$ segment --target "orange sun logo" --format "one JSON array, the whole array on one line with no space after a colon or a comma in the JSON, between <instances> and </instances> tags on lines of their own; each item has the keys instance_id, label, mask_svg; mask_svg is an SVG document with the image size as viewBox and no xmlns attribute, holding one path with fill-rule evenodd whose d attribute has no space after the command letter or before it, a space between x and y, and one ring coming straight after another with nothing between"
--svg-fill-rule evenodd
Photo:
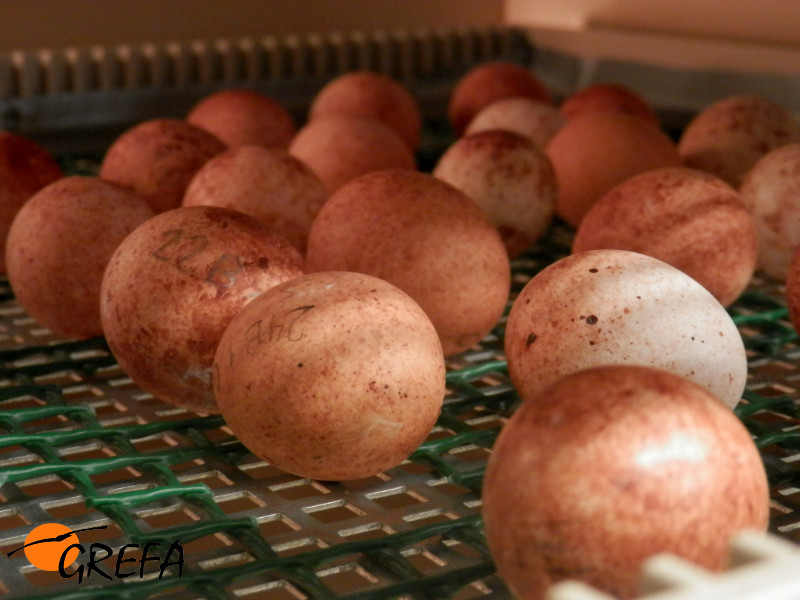
<instances>
[{"instance_id":1,"label":"orange sun logo","mask_svg":"<svg viewBox=\"0 0 800 600\"><path fill-rule=\"evenodd\" d=\"M79 543L77 536L70 527L57 523L45 523L34 528L25 539L24 552L30 563L44 571L58 571L62 555L70 545ZM78 557L80 550L76 547L69 550L64 558L63 567L71 566Z\"/></svg>"}]
</instances>

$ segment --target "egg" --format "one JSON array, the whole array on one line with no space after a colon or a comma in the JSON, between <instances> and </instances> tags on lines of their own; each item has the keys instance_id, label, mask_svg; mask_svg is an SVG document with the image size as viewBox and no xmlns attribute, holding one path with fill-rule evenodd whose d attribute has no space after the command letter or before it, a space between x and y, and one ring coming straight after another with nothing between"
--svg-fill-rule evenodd
<instances>
[{"instance_id":1,"label":"egg","mask_svg":"<svg viewBox=\"0 0 800 600\"><path fill-rule=\"evenodd\" d=\"M199 100L190 110L186 117L188 123L202 128L212 133L229 147L236 147L242 145L259 145L265 147L287 148L296 132L297 127L294 118L288 110L276 100L265 94L248 88L231 88L212 93Z\"/></svg>"},{"instance_id":2,"label":"egg","mask_svg":"<svg viewBox=\"0 0 800 600\"><path fill-rule=\"evenodd\" d=\"M321 115L306 124L296 135L289 147L289 152L309 166L323 182L331 193L355 177L375 171L390 169L416 169L415 157L400 137L393 129L374 119L334 113Z\"/></svg>"},{"instance_id":3,"label":"egg","mask_svg":"<svg viewBox=\"0 0 800 600\"><path fill-rule=\"evenodd\" d=\"M758 259L757 266L769 275L779 281L785 281L792 256L800 245L800 156L800 143L792 143L777 148L762 156L746 174L739 189L742 200L751 213L758 235Z\"/></svg>"},{"instance_id":4,"label":"egg","mask_svg":"<svg viewBox=\"0 0 800 600\"><path fill-rule=\"evenodd\" d=\"M770 511L769 486L760 453L745 426L710 393L684 378L662 370L632 365L606 365L576 372L556 380L520 407L503 427L489 458L482 490L482 513L488 545L499 573L519 600L545 598L551 585L567 578L581 581L616 598L639 598L638 587L643 562L656 554L669 553L716 573L727 567L731 538L743 529L766 530Z\"/></svg>"},{"instance_id":5,"label":"egg","mask_svg":"<svg viewBox=\"0 0 800 600\"><path fill-rule=\"evenodd\" d=\"M428 174L407 170L385 170L358 177L334 192L319 212L309 233L307 263L309 271L342 270L369 274L386 280L410 295L426 312L438 332L446 356L457 354L474 346L490 332L504 312L510 290L510 263L500 235L476 203L456 188Z\"/></svg>"},{"instance_id":6,"label":"egg","mask_svg":"<svg viewBox=\"0 0 800 600\"><path fill-rule=\"evenodd\" d=\"M269 226L273 231L289 240L301 254L305 255L308 233L316 215L328 196L327 188L307 165L281 148L268 148L252 145L245 145L232 148L212 158L201 167L189 183L182 202L183 206L207 205L234 209L252 216Z\"/></svg>"},{"instance_id":7,"label":"egg","mask_svg":"<svg viewBox=\"0 0 800 600\"><path fill-rule=\"evenodd\" d=\"M469 123L464 132L467 135L487 130L500 129L511 131L530 138L539 148L545 148L548 143L565 122L558 109L551 103L524 97L510 97L494 101L479 111Z\"/></svg>"},{"instance_id":8,"label":"egg","mask_svg":"<svg viewBox=\"0 0 800 600\"><path fill-rule=\"evenodd\" d=\"M64 175L60 166L52 154L42 146L28 137L9 131L0 131L0 274L6 274L5 245L11 223L23 204L36 192Z\"/></svg>"},{"instance_id":9,"label":"egg","mask_svg":"<svg viewBox=\"0 0 800 600\"><path fill-rule=\"evenodd\" d=\"M604 111L616 111L640 117L655 124L660 125L659 119L652 105L637 92L627 86L611 82L599 82L581 88L569 95L562 103L559 108L561 115L568 119L587 112Z\"/></svg>"},{"instance_id":10,"label":"egg","mask_svg":"<svg viewBox=\"0 0 800 600\"><path fill-rule=\"evenodd\" d=\"M573 117L556 133L547 146L546 152L554 167L559 185L559 194L556 205L556 214L573 227L577 227L592 205L616 185L633 176L652 169L680 165L680 160L675 143L659 128L639 117L619 112L608 112L596 111Z\"/></svg>"},{"instance_id":11,"label":"egg","mask_svg":"<svg viewBox=\"0 0 800 600\"><path fill-rule=\"evenodd\" d=\"M794 252L788 268L784 288L784 292L786 304L790 321L795 331L800 333L800 248Z\"/></svg>"},{"instance_id":12,"label":"egg","mask_svg":"<svg viewBox=\"0 0 800 600\"><path fill-rule=\"evenodd\" d=\"M101 335L100 292L104 271L114 251L128 234L156 214L143 197L128 189L96 177L71 176L58 179L38 191L20 208L10 227L6 244L6 256L9 282L18 302L34 320L56 334L73 339L83 339Z\"/></svg>"},{"instance_id":13,"label":"egg","mask_svg":"<svg viewBox=\"0 0 800 600\"><path fill-rule=\"evenodd\" d=\"M179 207L188 184L197 171L208 160L226 149L225 144L208 131L179 119L156 118L142 122L128 129L113 141L102 160L99 173L100 177L127 187L143 195L158 213Z\"/></svg>"},{"instance_id":14,"label":"egg","mask_svg":"<svg viewBox=\"0 0 800 600\"><path fill-rule=\"evenodd\" d=\"M363 71L353 71L337 76L322 87L313 98L309 113L309 120L325 114L344 114L375 119L392 128L403 140L411 152L415 152L419 147L422 129L422 113L416 98L407 87L394 78L379 72Z\"/></svg>"},{"instance_id":15,"label":"egg","mask_svg":"<svg viewBox=\"0 0 800 600\"><path fill-rule=\"evenodd\" d=\"M303 258L291 244L254 218L234 210L209 206L182 207L161 213L139 226L124 239L111 257L102 281L100 301L101 322L109 347L120 366L135 383L147 392L167 403L204 413L218 412L212 385L212 364L219 339L233 316L260 293L284 281L300 276L305 272Z\"/></svg>"},{"instance_id":16,"label":"egg","mask_svg":"<svg viewBox=\"0 0 800 600\"><path fill-rule=\"evenodd\" d=\"M440 412L445 390L445 368L441 345L433 325L417 303L399 289L379 278L351 272L325 272L306 275L270 288L242 309L232 320L222 336L215 358L214 382L220 410L231 430L252 452L276 467L299 476L325 480L343 480L369 477L402 463L429 434Z\"/></svg>"},{"instance_id":17,"label":"egg","mask_svg":"<svg viewBox=\"0 0 800 600\"><path fill-rule=\"evenodd\" d=\"M534 276L514 300L507 319L504 346L511 380L523 400L533 397L557 379L572 372L604 364L637 364L666 370L700 385L731 409L741 400L747 377L747 358L741 335L725 308L699 283L681 271L656 258L625 250L603 249L576 253L556 261Z\"/></svg>"},{"instance_id":18,"label":"egg","mask_svg":"<svg viewBox=\"0 0 800 600\"><path fill-rule=\"evenodd\" d=\"M628 250L653 256L681 270L699 282L724 306L730 306L747 287L755 270L758 253L757 231L752 216L736 190L719 178L702 171L681 167L667 167L642 173L619 184L592 206L579 225L571 248L575 252L605 248Z\"/></svg>"},{"instance_id":19,"label":"egg","mask_svg":"<svg viewBox=\"0 0 800 600\"><path fill-rule=\"evenodd\" d=\"M478 204L500 233L510 258L517 257L545 233L553 219L558 188L554 170L546 154L527 137L505 130L490 130L463 136L447 148L436 164L432 175L459 189Z\"/></svg>"},{"instance_id":20,"label":"egg","mask_svg":"<svg viewBox=\"0 0 800 600\"><path fill-rule=\"evenodd\" d=\"M484 108L496 100L511 97L525 97L545 102L552 103L552 97L546 86L527 66L501 60L485 62L473 67L458 80L448 99L448 118L455 133L460 136L475 116Z\"/></svg>"},{"instance_id":21,"label":"egg","mask_svg":"<svg viewBox=\"0 0 800 600\"><path fill-rule=\"evenodd\" d=\"M800 142L800 124L789 110L772 100L756 95L736 95L719 100L703 109L690 121L681 134L678 144L679 154L684 165L712 173L738 188L744 176L754 165L758 159L771 150L786 144Z\"/></svg>"}]
</instances>

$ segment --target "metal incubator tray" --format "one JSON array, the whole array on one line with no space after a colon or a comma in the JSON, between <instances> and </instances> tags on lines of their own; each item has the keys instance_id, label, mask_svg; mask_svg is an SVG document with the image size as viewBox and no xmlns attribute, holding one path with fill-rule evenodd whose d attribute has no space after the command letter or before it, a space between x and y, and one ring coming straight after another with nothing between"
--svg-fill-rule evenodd
<instances>
[{"instance_id":1,"label":"metal incubator tray","mask_svg":"<svg viewBox=\"0 0 800 600\"><path fill-rule=\"evenodd\" d=\"M335 483L293 477L254 457L231 433L220 416L203 416L170 406L142 391L121 371L102 338L76 342L60 339L34 322L15 301L6 281L0 283L0 591L8 598L108 599L117 598L285 600L303 598L362 600L374 599L511 598L496 573L483 536L480 515L480 486L493 441L519 401L507 375L503 351L503 321L475 348L449 360L443 414L427 440L404 464L365 480ZM523 35L507 30L480 30L397 37L376 34L310 42L265 40L241 44L259 55L237 53L230 61L231 44L141 49L137 70L126 70L102 52L0 56L1 127L14 128L60 147L69 172L91 172L96 153L111 133L164 107L179 111L214 86L250 76L276 97L293 98L299 111L312 90L335 71L358 67L377 68L413 80L429 116L421 167L449 142L441 111L452 82L472 64L496 57L532 64L539 55ZM760 446L772 486L771 533L793 541L800 533L800 434L798 430L800 350L777 284L758 275L750 288L730 310L748 349L750 372L746 397L736 411ZM57 522L77 531L82 545L101 544L116 551L129 544L125 571L133 576L108 580L93 571L81 583L32 566L18 549L34 525ZM570 231L556 223L546 237L513 264L512 299L534 273L569 251ZM139 563L147 544L160 556L176 540L183 548L182 571L150 561L140 578ZM88 124L64 116L76 105L94 109Z\"/></svg>"}]
</instances>

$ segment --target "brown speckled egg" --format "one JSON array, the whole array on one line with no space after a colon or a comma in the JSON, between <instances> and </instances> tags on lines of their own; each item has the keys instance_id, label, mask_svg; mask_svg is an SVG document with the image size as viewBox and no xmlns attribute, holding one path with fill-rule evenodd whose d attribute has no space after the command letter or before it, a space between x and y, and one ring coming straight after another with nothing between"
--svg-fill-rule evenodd
<instances>
[{"instance_id":1,"label":"brown speckled egg","mask_svg":"<svg viewBox=\"0 0 800 600\"><path fill-rule=\"evenodd\" d=\"M297 133L289 148L289 152L309 166L324 183L331 193L355 177L375 171L390 169L416 169L415 156L395 131L375 119L334 113L319 116L308 123Z\"/></svg>"},{"instance_id":2,"label":"brown speckled egg","mask_svg":"<svg viewBox=\"0 0 800 600\"><path fill-rule=\"evenodd\" d=\"M26 136L7 131L0 131L0 273L6 273L5 254L5 244L11 222L21 207L34 193L63 176L62 169L50 152Z\"/></svg>"},{"instance_id":3,"label":"brown speckled egg","mask_svg":"<svg viewBox=\"0 0 800 600\"><path fill-rule=\"evenodd\" d=\"M743 202L751 212L758 234L758 267L778 281L784 281L793 255L800 245L800 171L800 142L782 146L769 152L759 159L753 167L745 176L739 190Z\"/></svg>"},{"instance_id":4,"label":"brown speckled egg","mask_svg":"<svg viewBox=\"0 0 800 600\"><path fill-rule=\"evenodd\" d=\"M463 136L451 145L440 158L433 171L433 175L459 189L476 202L499 231L510 257L518 256L545 233L553 218L557 193L557 185L555 173L547 155L528 138L507 130L490 130Z\"/></svg>"},{"instance_id":5,"label":"brown speckled egg","mask_svg":"<svg viewBox=\"0 0 800 600\"><path fill-rule=\"evenodd\" d=\"M387 282L371 276L348 272L326 272L307 275L268 289L235 316L223 334L215 359L214 383L221 413L234 433L254 453L276 467L299 476L325 480L357 479L372 476L401 463L426 439L439 415L445 392L444 359L437 333L425 313L409 296Z\"/></svg>"},{"instance_id":6,"label":"brown speckled egg","mask_svg":"<svg viewBox=\"0 0 800 600\"><path fill-rule=\"evenodd\" d=\"M186 118L187 122L209 131L230 147L245 145L259 145L265 147L274 147L287 148L296 132L296 125L292 116L279 102L269 96L257 91L243 88L232 88L212 93L205 97L192 107Z\"/></svg>"},{"instance_id":7,"label":"brown speckled egg","mask_svg":"<svg viewBox=\"0 0 800 600\"><path fill-rule=\"evenodd\" d=\"M464 135L495 129L501 129L511 131L530 138L538 147L545 148L548 142L563 125L565 121L554 104L525 97L509 97L492 102L476 114L464 131Z\"/></svg>"},{"instance_id":8,"label":"brown speckled egg","mask_svg":"<svg viewBox=\"0 0 800 600\"><path fill-rule=\"evenodd\" d=\"M187 188L183 201L183 206L206 205L235 209L253 216L290 241L305 256L308 233L314 218L328 196L327 188L306 164L282 149L245 145L232 148L210 159L195 175Z\"/></svg>"},{"instance_id":9,"label":"brown speckled egg","mask_svg":"<svg viewBox=\"0 0 800 600\"><path fill-rule=\"evenodd\" d=\"M559 379L522 405L502 429L489 458L482 493L482 511L489 548L500 575L519 599L541 600L553 584L566 579L579 580L616 598L638 598L642 562L657 554L669 553L716 573L727 568L731 538L744 529L766 530L769 518L769 486L760 453L743 423L711 394L687 380L665 371L638 366L598 366Z\"/></svg>"},{"instance_id":10,"label":"brown speckled egg","mask_svg":"<svg viewBox=\"0 0 800 600\"><path fill-rule=\"evenodd\" d=\"M220 337L234 315L261 292L304 273L303 258L288 241L272 233L267 226L250 216L234 210L208 206L179 207L160 214L135 229L118 247L110 261L103 279L101 293L101 320L108 344L121 367L136 384L159 399L178 406L207 413L218 412L212 388L212 362Z\"/></svg>"},{"instance_id":11,"label":"brown speckled egg","mask_svg":"<svg viewBox=\"0 0 800 600\"><path fill-rule=\"evenodd\" d=\"M176 119L152 119L134 126L123 133L112 143L102 161L99 175L104 179L126 186L143 195L158 213L179 207L189 181L205 162L226 149L225 144L209 132L185 121Z\"/></svg>"},{"instance_id":12,"label":"brown speckled egg","mask_svg":"<svg viewBox=\"0 0 800 600\"><path fill-rule=\"evenodd\" d=\"M632 176L656 168L681 165L675 144L663 131L641 118L623 113L609 112L589 112L571 119L555 134L548 145L546 151L555 169L559 185L559 195L556 206L556 213L570 225L577 227L592 205L613 187Z\"/></svg>"},{"instance_id":13,"label":"brown speckled egg","mask_svg":"<svg viewBox=\"0 0 800 600\"><path fill-rule=\"evenodd\" d=\"M559 107L560 112L565 118L569 119L586 112L601 111L617 111L641 117L655 124L660 124L659 119L653 107L637 92L623 85L609 82L602 82L589 85L578 90L567 97Z\"/></svg>"},{"instance_id":14,"label":"brown speckled egg","mask_svg":"<svg viewBox=\"0 0 800 600\"><path fill-rule=\"evenodd\" d=\"M459 80L452 92L448 104L448 114L450 122L456 134L461 135L474 117L485 107L497 100L510 97L526 97L545 102L553 102L549 90L528 67L505 61L490 61L472 68Z\"/></svg>"},{"instance_id":15,"label":"brown speckled egg","mask_svg":"<svg viewBox=\"0 0 800 600\"><path fill-rule=\"evenodd\" d=\"M740 95L722 99L707 107L696 115L685 128L678 143L678 149L683 163L687 166L710 172L738 188L744 176L764 154L780 146L790 143L800 142L800 124L789 111L778 103L756 95Z\"/></svg>"},{"instance_id":16,"label":"brown speckled egg","mask_svg":"<svg viewBox=\"0 0 800 600\"><path fill-rule=\"evenodd\" d=\"M101 284L106 266L116 248L130 232L156 214L140 195L118 185L95 177L72 176L59 179L36 192L20 209L10 227L6 248L9 281L19 303L37 322L55 333L69 338L82 339L101 335L100 298Z\"/></svg>"},{"instance_id":17,"label":"brown speckled egg","mask_svg":"<svg viewBox=\"0 0 800 600\"><path fill-rule=\"evenodd\" d=\"M391 128L401 137L412 152L416 152L420 143L422 124L422 114L416 98L412 94L409 89L397 80L382 73L365 71L354 71L338 76L326 84L315 96L310 107L309 118L313 119L321 115L334 113L371 118L380 121Z\"/></svg>"},{"instance_id":18,"label":"brown speckled egg","mask_svg":"<svg viewBox=\"0 0 800 600\"><path fill-rule=\"evenodd\" d=\"M756 228L751 215L736 190L719 178L698 170L681 167L669 167L649 171L633 177L614 187L590 209L578 227L572 246L573 252L606 248L629 250L655 257L685 272L704 286L725 306L732 304L746 288L755 270L758 251Z\"/></svg>"},{"instance_id":19,"label":"brown speckled egg","mask_svg":"<svg viewBox=\"0 0 800 600\"><path fill-rule=\"evenodd\" d=\"M695 382L732 408L740 401L747 379L747 359L741 335L727 311L702 285L681 271L655 258L626 250L603 249L576 253L556 261L534 276L514 301L508 317L505 333L505 350L511 380L523 400L531 399L560 377L579 370L605 364L638 364L666 370Z\"/></svg>"},{"instance_id":20,"label":"brown speckled egg","mask_svg":"<svg viewBox=\"0 0 800 600\"><path fill-rule=\"evenodd\" d=\"M436 328L447 356L469 349L483 339L497 323L506 306L510 287L510 263L500 235L477 204L456 188L430 175L408 170L389 170L368 174L351 181L332 195L319 212L309 235L307 258L309 271L340 270L370 274L386 280L409 294L426 312Z\"/></svg>"}]
</instances>

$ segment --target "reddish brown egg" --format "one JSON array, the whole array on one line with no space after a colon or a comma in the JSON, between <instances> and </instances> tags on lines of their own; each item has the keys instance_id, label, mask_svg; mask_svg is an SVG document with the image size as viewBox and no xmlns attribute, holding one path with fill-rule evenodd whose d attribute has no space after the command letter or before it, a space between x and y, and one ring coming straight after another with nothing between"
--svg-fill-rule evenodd
<instances>
[{"instance_id":1,"label":"reddish brown egg","mask_svg":"<svg viewBox=\"0 0 800 600\"><path fill-rule=\"evenodd\" d=\"M794 252L788 268L784 287L785 291L785 298L790 320L796 332L800 333L800 248Z\"/></svg>"},{"instance_id":2,"label":"reddish brown egg","mask_svg":"<svg viewBox=\"0 0 800 600\"><path fill-rule=\"evenodd\" d=\"M123 133L111 144L101 164L100 176L104 179L126 186L144 196L158 213L180 206L187 186L193 176L205 162L226 149L226 145L210 132L182 120L172 119L152 119L134 126Z\"/></svg>"},{"instance_id":3,"label":"reddish brown egg","mask_svg":"<svg viewBox=\"0 0 800 600\"><path fill-rule=\"evenodd\" d=\"M741 95L722 99L709 106L697 114L685 128L679 140L678 148L683 163L687 166L710 172L738 188L744 176L754 165L758 159L771 150L789 143L800 142L800 124L786 108L768 99L754 95Z\"/></svg>"},{"instance_id":4,"label":"reddish brown egg","mask_svg":"<svg viewBox=\"0 0 800 600\"><path fill-rule=\"evenodd\" d=\"M556 213L573 227L577 227L592 205L613 187L632 176L656 168L681 165L676 146L665 133L642 118L619 112L590 112L571 119L557 132L548 145L546 151L555 169L559 186L559 195L556 205Z\"/></svg>"},{"instance_id":5,"label":"reddish brown egg","mask_svg":"<svg viewBox=\"0 0 800 600\"><path fill-rule=\"evenodd\" d=\"M212 362L220 337L234 315L253 298L275 285L304 273L303 258L289 242L271 232L268 227L254 218L234 210L208 206L177 208L160 214L139 226L121 243L110 260L102 282L100 310L103 328L108 344L121 367L135 383L154 396L168 403L206 413L218 412L212 386Z\"/></svg>"},{"instance_id":6,"label":"reddish brown egg","mask_svg":"<svg viewBox=\"0 0 800 600\"><path fill-rule=\"evenodd\" d=\"M395 131L375 119L332 113L314 118L298 132L289 148L289 152L309 166L322 181L331 193L355 177L375 171L390 169L405 169L414 170L416 166L414 155Z\"/></svg>"},{"instance_id":7,"label":"reddish brown egg","mask_svg":"<svg viewBox=\"0 0 800 600\"><path fill-rule=\"evenodd\" d=\"M306 275L268 289L235 316L223 335L216 355L214 381L220 410L228 425L250 450L276 467L303 477L327 480L357 479L373 476L404 461L429 434L439 414L445 392L444 361L438 335L426 314L409 296L387 282L368 275L349 272L325 272Z\"/></svg>"},{"instance_id":8,"label":"reddish brown egg","mask_svg":"<svg viewBox=\"0 0 800 600\"><path fill-rule=\"evenodd\" d=\"M490 456L483 485L483 516L488 544L500 575L519 599L542 600L552 584L565 579L578 579L617 598L637 598L642 562L659 553L670 553L713 572L726 569L731 537L745 529L767 530L770 510L769 486L760 453L743 423L711 394L685 379L657 369L629 366L602 366L561 378L519 408L502 429Z\"/></svg>"},{"instance_id":9,"label":"reddish brown egg","mask_svg":"<svg viewBox=\"0 0 800 600\"><path fill-rule=\"evenodd\" d=\"M257 91L243 88L232 88L213 93L203 98L191 109L186 118L187 122L202 128L212 133L229 147L244 145L287 148L296 132L296 125L292 116L279 102L267 95Z\"/></svg>"},{"instance_id":10,"label":"reddish brown egg","mask_svg":"<svg viewBox=\"0 0 800 600\"><path fill-rule=\"evenodd\" d=\"M463 136L450 146L440 158L433 171L433 175L459 189L478 204L500 233L510 257L517 257L545 233L553 218L558 187L554 170L546 154L527 137L506 130L489 130Z\"/></svg>"},{"instance_id":11,"label":"reddish brown egg","mask_svg":"<svg viewBox=\"0 0 800 600\"><path fill-rule=\"evenodd\" d=\"M550 93L544 84L528 67L505 61L494 61L484 63L471 69L457 83L451 94L448 105L448 116L456 135L461 135L475 115L492 102L503 98L514 97L526 97L545 102L552 102Z\"/></svg>"},{"instance_id":12,"label":"reddish brown egg","mask_svg":"<svg viewBox=\"0 0 800 600\"><path fill-rule=\"evenodd\" d=\"M319 212L309 235L307 258L309 271L339 270L365 273L384 279L407 293L422 307L437 329L446 355L452 355L471 348L485 337L497 323L505 308L510 290L510 268L508 256L499 234L476 203L456 188L430 175L409 170L388 170L365 175L351 181L332 195Z\"/></svg>"},{"instance_id":13,"label":"reddish brown egg","mask_svg":"<svg viewBox=\"0 0 800 600\"><path fill-rule=\"evenodd\" d=\"M573 252L609 248L639 252L659 259L679 269L703 285L724 307L732 304L747 287L755 270L758 251L756 228L751 215L737 191L722 180L708 173L682 167L668 167L649 171L633 177L616 186L592 206L579 225L572 246Z\"/></svg>"},{"instance_id":14,"label":"reddish brown egg","mask_svg":"<svg viewBox=\"0 0 800 600\"><path fill-rule=\"evenodd\" d=\"M62 169L50 152L29 138L9 131L0 131L0 273L6 273L5 252L5 244L11 222L21 207L34 193L63 176Z\"/></svg>"},{"instance_id":15,"label":"reddish brown egg","mask_svg":"<svg viewBox=\"0 0 800 600\"><path fill-rule=\"evenodd\" d=\"M778 281L784 281L793 255L800 246L800 157L800 143L792 143L777 148L762 156L745 176L740 187L741 198L751 213L758 233L758 267Z\"/></svg>"},{"instance_id":16,"label":"reddish brown egg","mask_svg":"<svg viewBox=\"0 0 800 600\"><path fill-rule=\"evenodd\" d=\"M72 176L59 179L34 194L20 209L10 227L6 248L9 281L19 303L39 323L57 334L70 338L82 339L102 335L100 312L100 288L106 266L116 248L128 234L156 214L143 198L129 189L95 177Z\"/></svg>"},{"instance_id":17,"label":"reddish brown egg","mask_svg":"<svg viewBox=\"0 0 800 600\"><path fill-rule=\"evenodd\" d=\"M560 106L560 112L565 118L569 119L586 112L603 111L617 111L641 117L655 124L660 124L659 119L653 107L637 92L623 85L609 82L603 82L590 85L582 88L567 97Z\"/></svg>"},{"instance_id":18,"label":"reddish brown egg","mask_svg":"<svg viewBox=\"0 0 800 600\"><path fill-rule=\"evenodd\" d=\"M230 149L210 159L195 175L187 188L183 201L183 206L207 205L234 209L253 216L287 239L305 256L308 233L315 216L328 196L327 189L319 178L301 161L280 148L267 148L251 145L245 145Z\"/></svg>"},{"instance_id":19,"label":"reddish brown egg","mask_svg":"<svg viewBox=\"0 0 800 600\"><path fill-rule=\"evenodd\" d=\"M544 149L549 141L564 124L565 120L554 105L550 103L525 97L509 97L492 102L475 115L465 130L464 135L495 129L501 129L514 132L529 138L539 147Z\"/></svg>"},{"instance_id":20,"label":"reddish brown egg","mask_svg":"<svg viewBox=\"0 0 800 600\"><path fill-rule=\"evenodd\" d=\"M420 142L422 126L422 114L416 99L408 88L395 79L381 73L365 71L355 71L338 76L325 85L314 97L309 113L309 118L313 119L319 116L332 113L371 118L380 121L391 128L401 137L412 152L416 152Z\"/></svg>"}]
</instances>

